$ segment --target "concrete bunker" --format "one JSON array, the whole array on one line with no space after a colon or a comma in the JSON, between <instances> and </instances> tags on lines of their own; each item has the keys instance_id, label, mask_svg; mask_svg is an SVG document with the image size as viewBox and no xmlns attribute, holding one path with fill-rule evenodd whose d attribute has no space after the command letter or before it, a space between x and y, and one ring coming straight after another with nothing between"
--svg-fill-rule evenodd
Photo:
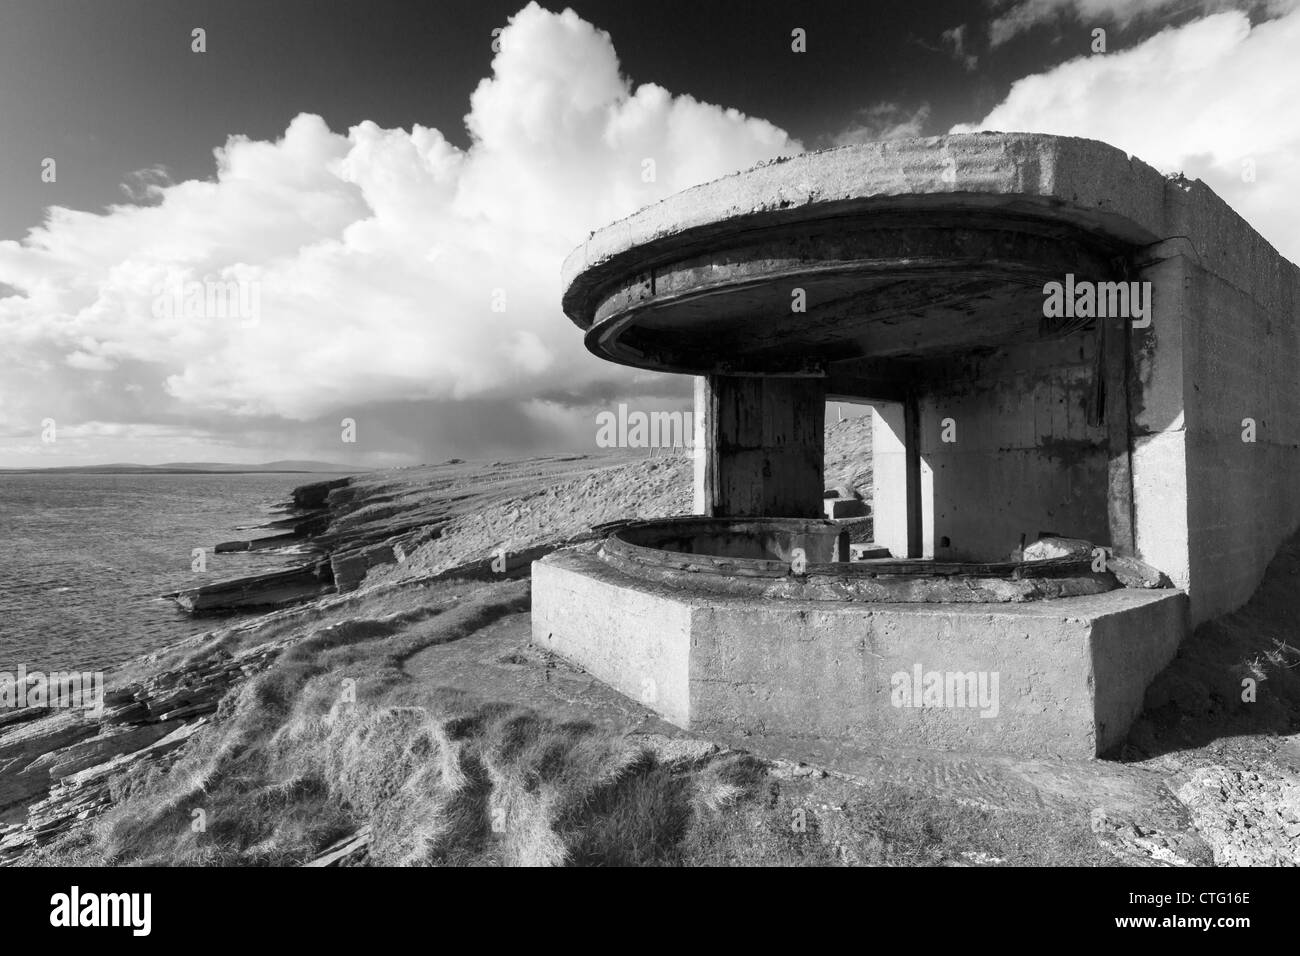
<instances>
[{"instance_id":1,"label":"concrete bunker","mask_svg":"<svg viewBox=\"0 0 1300 956\"><path fill-rule=\"evenodd\" d=\"M756 732L880 747L895 744L1095 755L1118 743L1140 709L1145 686L1171 658L1188 625L1245 600L1279 541L1300 519L1295 504L1230 505L1264 537L1226 583L1213 569L1233 536L1213 514L1215 467L1252 468L1194 382L1235 319L1239 353L1266 334L1296 358L1296 271L1202 184L1170 180L1103 143L1028 134L976 134L823 151L765 165L679 194L592 235L566 262L563 306L594 354L623 365L695 375L696 516L615 531L596 551L557 553L534 568L534 639L688 728L745 736ZM824 403L838 398L872 404L874 548L850 550L837 524L823 521ZM999 708L900 705L899 674L934 672L998 675ZM1025 562L1021 547L1044 534L1087 540L1109 561L1142 561L1168 574L1173 589L1133 590L1083 556ZM1300 404L1291 375L1287 401Z\"/></svg>"}]
</instances>

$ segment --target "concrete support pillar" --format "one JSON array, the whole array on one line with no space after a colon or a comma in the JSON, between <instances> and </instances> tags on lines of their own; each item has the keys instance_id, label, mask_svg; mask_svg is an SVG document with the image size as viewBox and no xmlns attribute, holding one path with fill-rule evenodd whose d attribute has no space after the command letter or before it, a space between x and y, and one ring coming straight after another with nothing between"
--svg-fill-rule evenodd
<instances>
[{"instance_id":1,"label":"concrete support pillar","mask_svg":"<svg viewBox=\"0 0 1300 956\"><path fill-rule=\"evenodd\" d=\"M927 521L933 531L933 501L931 495L931 511L927 519L922 493L923 475L920 434L920 402L916 392L911 392L904 400L904 425L906 484L907 557L913 559L925 556L925 530ZM934 553L931 547L930 557Z\"/></svg>"},{"instance_id":2,"label":"concrete support pillar","mask_svg":"<svg viewBox=\"0 0 1300 956\"><path fill-rule=\"evenodd\" d=\"M1135 553L1135 535L1133 521L1133 482L1131 462L1132 447L1128 398L1129 366L1129 321L1121 316L1099 320L1098 328L1099 365L1104 399L1103 411L1107 437L1108 460L1107 477L1107 522L1110 535L1109 543L1115 553L1129 557Z\"/></svg>"},{"instance_id":3,"label":"concrete support pillar","mask_svg":"<svg viewBox=\"0 0 1300 956\"><path fill-rule=\"evenodd\" d=\"M1184 410L1184 333L1189 310L1188 296L1189 264L1182 254L1146 263L1140 270L1138 280L1152 283L1152 314L1147 328L1129 328L1130 391L1128 398L1131 441L1132 518L1134 546L1139 558L1166 572L1177 587L1190 587L1190 575L1186 424Z\"/></svg>"},{"instance_id":4,"label":"concrete support pillar","mask_svg":"<svg viewBox=\"0 0 1300 956\"><path fill-rule=\"evenodd\" d=\"M824 485L824 423L826 390L824 379L716 375L697 380L695 417L697 433L696 464L696 513L721 517L821 517Z\"/></svg>"},{"instance_id":5,"label":"concrete support pillar","mask_svg":"<svg viewBox=\"0 0 1300 956\"><path fill-rule=\"evenodd\" d=\"M707 471L709 457L707 450L708 444L709 398L710 392L706 376L695 376L693 380L693 429L692 444L693 466L693 514L704 515L708 514Z\"/></svg>"},{"instance_id":6,"label":"concrete support pillar","mask_svg":"<svg viewBox=\"0 0 1300 956\"><path fill-rule=\"evenodd\" d=\"M909 478L906 417L903 403L872 404L872 493L873 539L875 544L887 548L895 558L911 557L911 537L909 533Z\"/></svg>"}]
</instances>

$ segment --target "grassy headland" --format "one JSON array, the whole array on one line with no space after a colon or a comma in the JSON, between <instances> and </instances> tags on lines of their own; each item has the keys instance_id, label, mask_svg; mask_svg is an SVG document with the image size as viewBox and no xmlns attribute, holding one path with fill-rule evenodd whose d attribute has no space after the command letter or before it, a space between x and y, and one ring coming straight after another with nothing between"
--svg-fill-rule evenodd
<instances>
[{"instance_id":1,"label":"grassy headland","mask_svg":"<svg viewBox=\"0 0 1300 956\"><path fill-rule=\"evenodd\" d=\"M113 676L109 712L96 727L78 729L56 715L0 722L0 774L9 775L0 858L21 864L420 865L839 865L1299 863L1300 682L1291 624L1300 612L1300 542L1284 548L1251 605L1201 629L1148 694L1148 708L1118 760L1070 762L935 754L838 753L818 760L769 740L703 740L681 731L529 643L527 566L500 577L480 573L499 546L518 551L571 539L600 522L689 511L690 459L631 457L447 465L366 475L331 493L331 520L321 539L367 548L401 539L394 558L369 566L354 590L233 622L129 664ZM869 430L859 419L829 429L828 478L850 481L869 467ZM1253 707L1237 699L1243 674L1268 687Z\"/></svg>"}]
</instances>

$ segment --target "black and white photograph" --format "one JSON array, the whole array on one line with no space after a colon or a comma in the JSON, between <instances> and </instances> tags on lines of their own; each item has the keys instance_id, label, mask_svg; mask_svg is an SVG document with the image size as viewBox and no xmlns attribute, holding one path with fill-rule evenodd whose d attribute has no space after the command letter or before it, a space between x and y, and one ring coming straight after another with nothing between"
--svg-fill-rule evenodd
<instances>
[{"instance_id":1,"label":"black and white photograph","mask_svg":"<svg viewBox=\"0 0 1300 956\"><path fill-rule=\"evenodd\" d=\"M0 0L0 911L36 931L161 938L208 904L182 893L310 894L322 914L360 891L423 892L409 868L889 868L851 886L883 910L936 893L916 919L941 920L949 896L1004 924L1051 917L1054 932L1249 943L1289 922L1269 876L1300 858L1300 0L556 0Z\"/></svg>"}]
</instances>

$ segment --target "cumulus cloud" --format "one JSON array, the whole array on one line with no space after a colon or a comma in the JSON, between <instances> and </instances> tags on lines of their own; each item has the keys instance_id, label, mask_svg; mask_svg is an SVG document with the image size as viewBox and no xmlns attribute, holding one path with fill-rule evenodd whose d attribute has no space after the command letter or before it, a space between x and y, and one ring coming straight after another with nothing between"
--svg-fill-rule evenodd
<instances>
[{"instance_id":1,"label":"cumulus cloud","mask_svg":"<svg viewBox=\"0 0 1300 956\"><path fill-rule=\"evenodd\" d=\"M540 396L549 396L540 427L555 431L558 411L631 386L663 390L586 354L577 332L559 311L561 259L591 230L681 189L802 147L768 122L624 78L610 37L568 10L557 15L530 3L504 28L490 74L471 95L466 121L472 146L462 151L434 128L384 129L369 121L336 133L315 115L298 115L274 143L233 136L217 150L214 179L171 183L161 169L145 172L128 189L139 201L97 214L56 208L20 242L0 242L0 302L0 433L30 437L43 419L126 423L142 430L185 426L217 436L330 419L417 402L426 438L495 428L490 415L526 421ZM393 424L382 426L399 446L420 423Z\"/></svg>"},{"instance_id":2,"label":"cumulus cloud","mask_svg":"<svg viewBox=\"0 0 1300 956\"><path fill-rule=\"evenodd\" d=\"M1294 189L1300 178L1300 125L1292 121L1300 94L1300 68L1295 57L1300 47L1300 8L1253 26L1243 12L1220 13L1162 32L1126 51L1079 58L1014 83L1005 100L977 123L958 125L953 132L982 130L1033 131L1099 139L1123 149L1167 173L1181 172L1204 181L1292 261L1300 261L1300 221L1295 216Z\"/></svg>"},{"instance_id":3,"label":"cumulus cloud","mask_svg":"<svg viewBox=\"0 0 1300 956\"><path fill-rule=\"evenodd\" d=\"M1198 11L1204 15L1231 9L1256 10L1268 15L1277 15L1295 6L1295 0L1008 0L995 0L991 5L1000 11L989 24L989 43L995 48L1023 32L1044 23L1058 22L1068 17L1090 27L1112 25L1122 28L1136 21L1163 14L1175 15Z\"/></svg>"},{"instance_id":4,"label":"cumulus cloud","mask_svg":"<svg viewBox=\"0 0 1300 956\"><path fill-rule=\"evenodd\" d=\"M923 129L930 115L930 105L924 102L914 110L909 110L900 104L891 102L880 102L861 110L853 122L832 137L832 145L837 146L917 137L923 135Z\"/></svg>"}]
</instances>

